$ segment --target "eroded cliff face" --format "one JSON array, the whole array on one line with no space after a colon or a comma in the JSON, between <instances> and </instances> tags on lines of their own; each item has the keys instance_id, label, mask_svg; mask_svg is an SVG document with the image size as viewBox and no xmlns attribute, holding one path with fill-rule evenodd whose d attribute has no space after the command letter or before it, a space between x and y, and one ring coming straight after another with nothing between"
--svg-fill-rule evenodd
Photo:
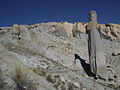
<instances>
[{"instance_id":1,"label":"eroded cliff face","mask_svg":"<svg viewBox=\"0 0 120 90\"><path fill-rule=\"evenodd\" d=\"M119 90L120 86L120 25L118 24L96 24L97 28L100 33L100 38L102 42L104 51L105 52L106 68L107 72L106 74L106 78L101 77L95 80L94 78L87 75L79 59L76 60L76 64L74 60L75 58L74 54L80 55L79 56L83 59L84 59L86 64L90 64L89 58L88 37L88 23L84 23L76 22L78 23L58 22L52 22L50 23L40 23L32 25L22 25L14 24L13 27L1 27L0 30L0 89L3 90Z\"/></svg>"},{"instance_id":2,"label":"eroded cliff face","mask_svg":"<svg viewBox=\"0 0 120 90\"><path fill-rule=\"evenodd\" d=\"M118 24L104 24L106 25L101 25L100 28L100 32L106 37L112 40L120 40L120 25Z\"/></svg>"}]
</instances>

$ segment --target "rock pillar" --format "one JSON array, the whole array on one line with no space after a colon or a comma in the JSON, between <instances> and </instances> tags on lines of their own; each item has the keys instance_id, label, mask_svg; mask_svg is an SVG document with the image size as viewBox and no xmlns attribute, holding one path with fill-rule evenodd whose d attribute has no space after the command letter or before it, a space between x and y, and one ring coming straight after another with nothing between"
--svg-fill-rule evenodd
<instances>
[{"instance_id":1,"label":"rock pillar","mask_svg":"<svg viewBox=\"0 0 120 90\"><path fill-rule=\"evenodd\" d=\"M89 14L89 22L92 23L90 22L94 23L97 23L97 16L96 11L90 11Z\"/></svg>"},{"instance_id":2,"label":"rock pillar","mask_svg":"<svg viewBox=\"0 0 120 90\"><path fill-rule=\"evenodd\" d=\"M96 11L91 11L89 14L89 23L87 27L88 35L89 33L89 38L88 43L89 43L88 47L89 51L89 55L91 70L95 75L98 75L102 77L102 78L105 77L106 71L106 66L105 55L102 47L102 43L100 37L99 31L98 31L97 16Z\"/></svg>"}]
</instances>

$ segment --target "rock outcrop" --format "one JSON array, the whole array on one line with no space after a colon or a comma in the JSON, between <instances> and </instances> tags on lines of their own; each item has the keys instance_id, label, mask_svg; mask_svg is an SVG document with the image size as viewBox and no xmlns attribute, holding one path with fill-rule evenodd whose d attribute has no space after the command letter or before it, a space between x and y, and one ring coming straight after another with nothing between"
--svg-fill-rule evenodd
<instances>
[{"instance_id":1,"label":"rock outcrop","mask_svg":"<svg viewBox=\"0 0 120 90\"><path fill-rule=\"evenodd\" d=\"M14 24L13 27L0 27L0 90L119 90L120 86L120 41L120 24L97 24L96 17L95 19L94 14L90 20L90 22L96 22L94 23L86 23L78 22L74 23L62 22L40 23L35 24L31 25L20 25ZM90 39L88 33L89 29L96 27L95 32L97 31L97 36L95 36L100 38L99 39L92 38L93 45L99 45L92 51L98 51L99 55L94 58L102 58L100 55L103 54L101 50L104 50L104 54L106 65L105 63L106 74L106 78L100 77L96 79L87 75L83 67L88 68L84 66L86 65L81 65L80 61L77 59L75 64L74 59L75 59L74 54L79 55L84 61L88 65L90 65L89 55L90 48L89 48L88 40ZM102 43L102 49L99 46L100 43ZM102 59L101 62L97 64L103 63ZM94 39L96 40L94 44ZM93 35L95 34L90 34ZM89 70L91 69L86 69Z\"/></svg>"},{"instance_id":2,"label":"rock outcrop","mask_svg":"<svg viewBox=\"0 0 120 90\"><path fill-rule=\"evenodd\" d=\"M107 38L108 38L112 40L120 40L120 25L118 24L106 24L104 25L100 25L100 31L102 35L103 35Z\"/></svg>"},{"instance_id":3,"label":"rock outcrop","mask_svg":"<svg viewBox=\"0 0 120 90\"><path fill-rule=\"evenodd\" d=\"M106 66L105 55L103 49L102 42L100 36L99 29L97 23L97 15L95 11L91 11L89 16L90 20L88 26L87 25L87 30L89 37L88 41L89 45L88 44L89 54L90 63L91 69L91 73L92 71L94 75L95 73L95 76L101 77L105 78L106 76Z\"/></svg>"}]
</instances>

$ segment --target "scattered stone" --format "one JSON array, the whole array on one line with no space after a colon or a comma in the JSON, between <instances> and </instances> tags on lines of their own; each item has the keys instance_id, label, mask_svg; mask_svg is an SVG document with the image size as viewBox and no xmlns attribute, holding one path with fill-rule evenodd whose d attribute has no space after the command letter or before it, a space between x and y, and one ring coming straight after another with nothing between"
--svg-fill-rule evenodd
<instances>
[{"instance_id":1,"label":"scattered stone","mask_svg":"<svg viewBox=\"0 0 120 90\"><path fill-rule=\"evenodd\" d=\"M53 77L49 74L49 75L46 76L46 80L52 83L53 84L56 82Z\"/></svg>"},{"instance_id":2,"label":"scattered stone","mask_svg":"<svg viewBox=\"0 0 120 90\"><path fill-rule=\"evenodd\" d=\"M77 82L75 82L73 83L75 87L80 88L80 84Z\"/></svg>"},{"instance_id":3,"label":"scattered stone","mask_svg":"<svg viewBox=\"0 0 120 90\"><path fill-rule=\"evenodd\" d=\"M117 86L120 87L120 80L117 80Z\"/></svg>"},{"instance_id":4,"label":"scattered stone","mask_svg":"<svg viewBox=\"0 0 120 90\"><path fill-rule=\"evenodd\" d=\"M119 55L120 55L120 49L116 49L114 50L112 55L116 56Z\"/></svg>"},{"instance_id":5,"label":"scattered stone","mask_svg":"<svg viewBox=\"0 0 120 90\"><path fill-rule=\"evenodd\" d=\"M74 90L75 87L73 83L69 82L71 83L68 83L68 90Z\"/></svg>"},{"instance_id":6,"label":"scattered stone","mask_svg":"<svg viewBox=\"0 0 120 90\"><path fill-rule=\"evenodd\" d=\"M60 77L60 79L64 84L65 81L64 77Z\"/></svg>"},{"instance_id":7,"label":"scattered stone","mask_svg":"<svg viewBox=\"0 0 120 90\"><path fill-rule=\"evenodd\" d=\"M65 85L61 85L61 90L66 90L66 86Z\"/></svg>"},{"instance_id":8,"label":"scattered stone","mask_svg":"<svg viewBox=\"0 0 120 90\"><path fill-rule=\"evenodd\" d=\"M81 89L84 90L88 90L85 88Z\"/></svg>"},{"instance_id":9,"label":"scattered stone","mask_svg":"<svg viewBox=\"0 0 120 90\"><path fill-rule=\"evenodd\" d=\"M69 83L72 81L69 79L66 80L68 84Z\"/></svg>"},{"instance_id":10,"label":"scattered stone","mask_svg":"<svg viewBox=\"0 0 120 90\"><path fill-rule=\"evenodd\" d=\"M5 84L6 82L5 86L6 90L8 88L12 90L13 89L14 90L16 86L16 83L11 79L7 77L6 78L4 81Z\"/></svg>"},{"instance_id":11,"label":"scattered stone","mask_svg":"<svg viewBox=\"0 0 120 90\"><path fill-rule=\"evenodd\" d=\"M59 85L58 84L54 84L54 88L58 89Z\"/></svg>"}]
</instances>

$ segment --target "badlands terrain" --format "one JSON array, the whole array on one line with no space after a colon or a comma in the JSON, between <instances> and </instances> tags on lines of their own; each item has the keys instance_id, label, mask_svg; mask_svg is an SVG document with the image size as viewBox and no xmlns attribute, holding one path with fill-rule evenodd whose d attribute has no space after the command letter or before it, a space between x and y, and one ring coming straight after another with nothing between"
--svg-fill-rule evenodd
<instances>
[{"instance_id":1,"label":"badlands terrain","mask_svg":"<svg viewBox=\"0 0 120 90\"><path fill-rule=\"evenodd\" d=\"M77 58L75 62L75 53L79 56L84 60L87 65L90 65L89 56L88 40L89 38L87 31L87 29L88 23L76 22L77 23L59 22L51 22L47 23L39 23L31 25L21 25L15 24L11 27L0 27L0 90L120 90L120 24L97 24L98 30L100 34L100 38L102 42L102 47L104 51L106 64L105 67L106 71L107 71L105 75L107 77L96 78L96 80L93 76L89 76L86 72L86 71L83 67L80 60L78 59Z\"/></svg>"}]
</instances>

